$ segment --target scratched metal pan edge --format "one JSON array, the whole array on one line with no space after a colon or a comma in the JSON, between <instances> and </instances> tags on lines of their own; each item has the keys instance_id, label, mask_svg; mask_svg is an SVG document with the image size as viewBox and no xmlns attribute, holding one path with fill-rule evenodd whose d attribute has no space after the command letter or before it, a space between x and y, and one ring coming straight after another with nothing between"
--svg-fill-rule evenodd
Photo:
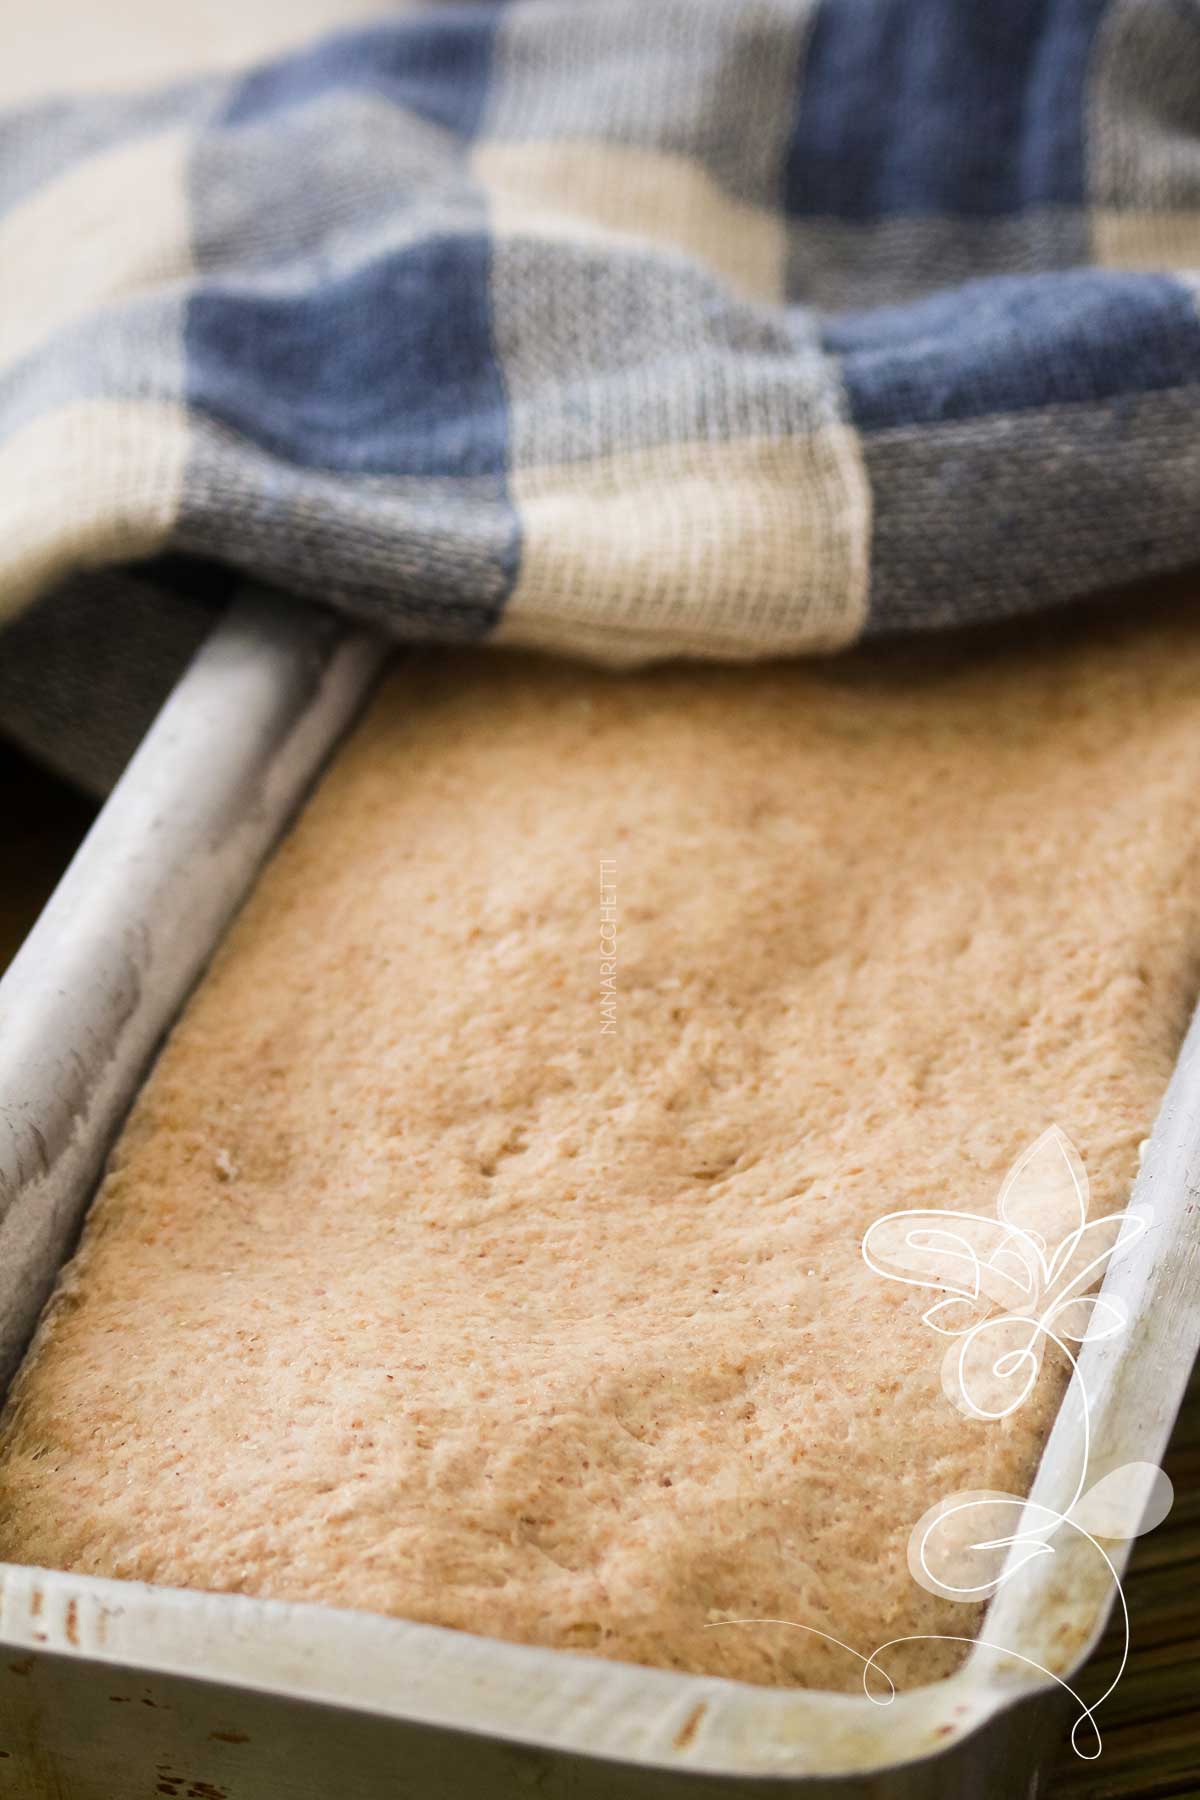
<instances>
[{"instance_id":1,"label":"scratched metal pan edge","mask_svg":"<svg viewBox=\"0 0 1200 1800\"><path fill-rule=\"evenodd\" d=\"M878 1705L864 1695L770 1689L523 1646L363 1613L163 1588L0 1564L0 1794L19 1800L111 1800L190 1787L210 1800L419 1795L627 1797L757 1792L1014 1800L1035 1790L1037 1765L1062 1723L1062 1691L1035 1664L1069 1680L1103 1627L1114 1589L1102 1562L1068 1551L1035 1559L999 1592L982 1634L1013 1654L974 1649L955 1675ZM379 641L247 593L186 672L0 986L0 1386L9 1379L56 1273L72 1245L105 1157L155 1049L324 758L350 722L385 659ZM1200 1025L1192 1022L1133 1195L1154 1210L1154 1229L1108 1269L1103 1292L1124 1300L1130 1322L1121 1339L1086 1344L1078 1368L1091 1402L1091 1469L1161 1460L1200 1334L1200 1259L1187 1211L1200 1184ZM1029 1504L1055 1508L1069 1499L1079 1460L1078 1424L1064 1407L1047 1442ZM1125 1547L1107 1546L1117 1574Z\"/></svg>"}]
</instances>

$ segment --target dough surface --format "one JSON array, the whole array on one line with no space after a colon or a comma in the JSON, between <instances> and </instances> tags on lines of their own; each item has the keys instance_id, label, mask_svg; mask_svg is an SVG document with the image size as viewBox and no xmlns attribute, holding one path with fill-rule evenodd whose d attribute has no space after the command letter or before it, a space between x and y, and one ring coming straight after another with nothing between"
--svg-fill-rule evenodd
<instances>
[{"instance_id":1,"label":"dough surface","mask_svg":"<svg viewBox=\"0 0 1200 1800\"><path fill-rule=\"evenodd\" d=\"M267 870L162 1053L119 1143L80 1244L26 1358L0 1427L0 1557L103 1575L360 1607L505 1638L760 1682L856 1688L861 1666L821 1637L777 1626L709 1628L730 1616L794 1619L867 1653L897 1635L977 1630L978 1614L917 1587L905 1561L910 1527L936 1498L965 1487L1026 1491L1060 1391L1053 1372L1003 1425L969 1423L941 1391L942 1340L920 1321L931 1296L872 1275L859 1255L862 1232L885 1211L924 1204L991 1212L1008 1165L1048 1125L1059 1123L1084 1153L1095 1211L1123 1206L1200 982L1200 623L1170 615L978 649L859 655L823 664L614 675L499 653L413 657L390 676ZM886 1663L901 1686L946 1672L961 1652L937 1642L905 1647ZM615 1031L604 1028L601 859L616 918Z\"/></svg>"}]
</instances>

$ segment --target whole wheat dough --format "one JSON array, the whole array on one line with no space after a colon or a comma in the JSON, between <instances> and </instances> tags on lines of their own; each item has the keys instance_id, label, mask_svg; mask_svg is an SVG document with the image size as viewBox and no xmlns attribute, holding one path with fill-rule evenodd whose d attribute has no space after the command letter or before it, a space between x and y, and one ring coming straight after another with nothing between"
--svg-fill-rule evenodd
<instances>
[{"instance_id":1,"label":"whole wheat dough","mask_svg":"<svg viewBox=\"0 0 1200 1800\"><path fill-rule=\"evenodd\" d=\"M0 1556L88 1573L361 1607L505 1638L762 1682L856 1687L860 1665L825 1639L786 1627L720 1628L720 1619L771 1616L815 1627L864 1652L899 1634L972 1631L978 1615L918 1588L905 1561L911 1525L938 1496L969 1486L1024 1492L1059 1393L1053 1376L1003 1425L970 1424L941 1391L941 1343L920 1320L930 1297L872 1275L859 1255L862 1232L885 1210L928 1203L990 1211L1006 1167L1042 1129L1058 1122L1084 1152L1096 1209L1123 1205L1200 981L1200 627L1179 616L1004 647L750 669L608 674L499 654L418 657L391 677L265 874L149 1079L9 1404L0 1454ZM902 1649L886 1665L901 1683L944 1673L959 1650L936 1642Z\"/></svg>"}]
</instances>

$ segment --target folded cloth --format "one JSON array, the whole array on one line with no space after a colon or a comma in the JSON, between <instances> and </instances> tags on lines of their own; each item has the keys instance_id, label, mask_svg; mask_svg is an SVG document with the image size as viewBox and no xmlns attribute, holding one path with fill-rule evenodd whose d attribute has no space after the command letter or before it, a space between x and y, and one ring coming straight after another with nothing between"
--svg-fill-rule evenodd
<instances>
[{"instance_id":1,"label":"folded cloth","mask_svg":"<svg viewBox=\"0 0 1200 1800\"><path fill-rule=\"evenodd\" d=\"M1015 615L1199 560L1200 8L1154 0L510 0L389 10L233 69L208 67L145 85L22 100L0 114L0 618L0 719L75 766L69 692L90 682L97 622L111 613L114 645L154 639L147 596L185 612L151 654L112 654L103 716L137 722L200 614L161 582L162 557L214 563L375 622L403 640L516 642L625 664L678 654L733 658L830 651L874 635ZM156 558L153 578L113 576L89 599L80 572Z\"/></svg>"}]
</instances>

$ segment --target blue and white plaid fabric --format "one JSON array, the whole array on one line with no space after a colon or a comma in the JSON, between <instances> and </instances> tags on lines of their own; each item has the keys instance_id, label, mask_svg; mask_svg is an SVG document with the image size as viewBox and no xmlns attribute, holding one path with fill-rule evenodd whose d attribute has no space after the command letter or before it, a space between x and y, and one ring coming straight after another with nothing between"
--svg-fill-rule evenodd
<instances>
[{"instance_id":1,"label":"blue and white plaid fabric","mask_svg":"<svg viewBox=\"0 0 1200 1800\"><path fill-rule=\"evenodd\" d=\"M734 658L830 651L873 636L1014 615L1200 560L1200 5L1180 0L492 0L389 11L249 65L122 92L56 94L0 113L0 619L26 615L0 635L0 712L36 714L22 670L54 640L68 663L78 618L92 674L126 602L144 626L146 591L209 561L376 621L404 640L517 642L624 663L677 654ZM80 572L161 560L98 585Z\"/></svg>"}]
</instances>

